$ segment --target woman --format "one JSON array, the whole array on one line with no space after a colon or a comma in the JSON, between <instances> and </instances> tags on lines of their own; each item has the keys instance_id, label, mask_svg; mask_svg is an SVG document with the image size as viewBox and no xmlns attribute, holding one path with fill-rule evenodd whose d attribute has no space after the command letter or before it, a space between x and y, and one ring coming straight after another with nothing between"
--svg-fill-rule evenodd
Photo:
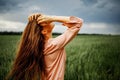
<instances>
[{"instance_id":1,"label":"woman","mask_svg":"<svg viewBox=\"0 0 120 80\"><path fill-rule=\"evenodd\" d=\"M71 16L70 17L60 16L51 16L40 14L33 14L33 15L29 17L29 21L22 35L22 37L20 41L20 45L18 49L16 58L14 62L13 67L7 79L18 80L64 80L65 64L66 58L66 54L64 48L76 35L80 29L82 25L83 21L79 18ZM54 27L53 21L54 22L59 22L63 23L63 25L68 27L68 29L61 35L55 38L52 38L52 31Z\"/></svg>"}]
</instances>

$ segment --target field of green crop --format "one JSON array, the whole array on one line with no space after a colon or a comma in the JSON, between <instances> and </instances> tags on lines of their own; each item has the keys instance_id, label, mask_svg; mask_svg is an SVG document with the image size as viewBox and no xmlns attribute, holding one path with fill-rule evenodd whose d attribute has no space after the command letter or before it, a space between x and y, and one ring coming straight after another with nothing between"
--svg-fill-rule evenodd
<instances>
[{"instance_id":1,"label":"field of green crop","mask_svg":"<svg viewBox=\"0 0 120 80\"><path fill-rule=\"evenodd\" d=\"M101 35L100 35L79 35L73 40L64 48L66 48L67 56L66 67L65 76L65 80L120 80L120 36ZM11 66L11 62L14 60L16 47L20 38L20 35L0 35L0 80L3 80L5 76L10 69Z\"/></svg>"}]
</instances>

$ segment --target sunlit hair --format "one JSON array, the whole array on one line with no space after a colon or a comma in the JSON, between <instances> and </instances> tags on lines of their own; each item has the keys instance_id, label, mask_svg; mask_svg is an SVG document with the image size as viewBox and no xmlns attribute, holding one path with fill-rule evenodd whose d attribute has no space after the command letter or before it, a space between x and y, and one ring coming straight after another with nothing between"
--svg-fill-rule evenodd
<instances>
[{"instance_id":1,"label":"sunlit hair","mask_svg":"<svg viewBox=\"0 0 120 80\"><path fill-rule=\"evenodd\" d=\"M44 50L45 39L43 34L41 32L43 29L43 27L36 23L38 22L35 20L32 21L28 22L28 23L22 35L20 42L19 47L17 51L16 58L13 65L12 70L11 69L10 73L6 79L9 80L40 80L41 75L44 73L45 73L45 68L44 57L43 53L44 53L43 49Z\"/></svg>"}]
</instances>

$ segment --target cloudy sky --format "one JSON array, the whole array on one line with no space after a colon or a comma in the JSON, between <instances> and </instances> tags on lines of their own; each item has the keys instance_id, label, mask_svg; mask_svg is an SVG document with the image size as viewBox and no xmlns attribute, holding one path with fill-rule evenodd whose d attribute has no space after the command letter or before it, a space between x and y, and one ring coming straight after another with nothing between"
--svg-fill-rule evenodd
<instances>
[{"instance_id":1,"label":"cloudy sky","mask_svg":"<svg viewBox=\"0 0 120 80\"><path fill-rule=\"evenodd\" d=\"M76 16L81 18L84 20L84 24L79 33L88 33L93 34L91 33L106 34L120 34L120 5L120 0L0 0L0 31L23 31L28 21L28 16L33 13L42 13L50 15L69 16ZM65 32L63 31L67 28L60 26L62 25L57 23L55 28L54 31L55 32Z\"/></svg>"}]
</instances>

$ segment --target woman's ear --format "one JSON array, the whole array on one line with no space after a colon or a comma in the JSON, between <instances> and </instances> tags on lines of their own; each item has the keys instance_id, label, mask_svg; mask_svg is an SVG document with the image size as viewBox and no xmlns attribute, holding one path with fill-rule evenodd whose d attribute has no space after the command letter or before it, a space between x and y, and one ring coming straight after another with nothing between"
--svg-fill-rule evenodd
<instances>
[{"instance_id":1,"label":"woman's ear","mask_svg":"<svg viewBox=\"0 0 120 80\"><path fill-rule=\"evenodd\" d=\"M42 34L47 34L47 30L42 30Z\"/></svg>"}]
</instances>

